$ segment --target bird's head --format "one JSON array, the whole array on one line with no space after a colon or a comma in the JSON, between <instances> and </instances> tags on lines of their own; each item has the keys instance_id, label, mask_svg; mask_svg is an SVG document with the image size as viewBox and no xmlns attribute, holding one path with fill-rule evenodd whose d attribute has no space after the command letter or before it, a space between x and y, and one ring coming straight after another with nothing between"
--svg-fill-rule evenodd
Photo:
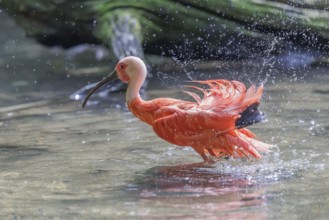
<instances>
[{"instance_id":1,"label":"bird's head","mask_svg":"<svg viewBox=\"0 0 329 220\"><path fill-rule=\"evenodd\" d=\"M133 83L136 85L142 85L146 77L146 75L147 71L146 66L142 59L139 58L134 56L129 56L120 60L116 66L114 70L109 76L105 78L101 81L88 93L83 102L82 107L86 106L87 101L94 92L101 87L106 84L119 78L122 82L127 83Z\"/></svg>"},{"instance_id":2,"label":"bird's head","mask_svg":"<svg viewBox=\"0 0 329 220\"><path fill-rule=\"evenodd\" d=\"M144 63L140 58L132 56L128 56L119 61L115 69L117 73L118 77L122 82L127 83L130 81L143 80L144 82L146 75L146 67Z\"/></svg>"}]
</instances>

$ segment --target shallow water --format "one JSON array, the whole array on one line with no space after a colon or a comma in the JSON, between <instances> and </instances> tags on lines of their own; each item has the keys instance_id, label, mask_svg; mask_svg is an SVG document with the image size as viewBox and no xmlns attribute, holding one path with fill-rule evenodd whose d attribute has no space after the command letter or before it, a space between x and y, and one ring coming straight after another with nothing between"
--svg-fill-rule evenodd
<instances>
[{"instance_id":1,"label":"shallow water","mask_svg":"<svg viewBox=\"0 0 329 220\"><path fill-rule=\"evenodd\" d=\"M264 141L279 146L260 160L251 161L243 160L223 160L212 166L199 165L201 158L191 149L174 146L163 141L154 134L152 129L135 118L127 111L123 103L124 94L116 94L105 100L94 101L85 109L81 109L81 103L67 98L73 91L96 78L86 75L69 77L65 67L78 67L83 65L79 57L69 58L64 51L49 51L19 36L17 42L8 49L1 50L0 60L1 64L10 64L1 67L0 150L0 215L1 219L37 218L84 219L95 218L191 219L326 219L329 214L329 151L328 147L329 125L329 77L325 74L329 69L323 68L313 68L305 70L298 70L298 75L292 76L296 70L283 70L283 74L273 73L273 69L261 70L270 74L266 87L261 108L267 115L269 121L250 128ZM176 76L162 73L161 81L154 77L151 83L151 88L143 95L149 99L162 96L185 97L179 92L174 80ZM242 69L233 68L231 78L258 80L256 76L241 74L249 71L258 72L257 68ZM211 70L203 77L218 77L218 70ZM8 21L8 28L20 36L21 32L13 27L12 23ZM43 64L48 60L53 63L56 59L59 67ZM35 52L31 59L26 54L31 50ZM36 74L27 74L35 69ZM2 39L9 46L8 39ZM169 85L172 89L165 89ZM47 71L52 73L44 75Z\"/></svg>"}]
</instances>

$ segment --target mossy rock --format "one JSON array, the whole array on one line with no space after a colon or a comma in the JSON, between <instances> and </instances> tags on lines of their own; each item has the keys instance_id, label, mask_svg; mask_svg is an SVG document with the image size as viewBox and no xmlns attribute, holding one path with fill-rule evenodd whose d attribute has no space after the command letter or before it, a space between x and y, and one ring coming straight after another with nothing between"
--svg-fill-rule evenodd
<instances>
[{"instance_id":1,"label":"mossy rock","mask_svg":"<svg viewBox=\"0 0 329 220\"><path fill-rule=\"evenodd\" d=\"M300 1L288 0L290 1L225 0L221 1L213 0L198 1L192 0L178 0L174 1L160 0L100 0L96 1L78 0L0 0L0 7L14 18L25 30L27 35L34 38L40 43L50 46L58 45L67 48L81 43L102 44L108 47L115 57L119 58L130 54L141 56L145 53L177 57L179 59L208 59L247 58L260 57L271 54L277 54L295 47L299 47L324 53L329 50L329 24L328 1L314 1L308 0Z\"/></svg>"}]
</instances>

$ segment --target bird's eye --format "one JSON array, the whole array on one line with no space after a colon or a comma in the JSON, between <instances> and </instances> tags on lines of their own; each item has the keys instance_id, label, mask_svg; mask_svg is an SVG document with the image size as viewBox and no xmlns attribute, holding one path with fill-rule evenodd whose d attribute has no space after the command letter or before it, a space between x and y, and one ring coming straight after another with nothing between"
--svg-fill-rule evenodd
<instances>
[{"instance_id":1,"label":"bird's eye","mask_svg":"<svg viewBox=\"0 0 329 220\"><path fill-rule=\"evenodd\" d=\"M122 63L120 66L121 69L124 69L124 65Z\"/></svg>"}]
</instances>

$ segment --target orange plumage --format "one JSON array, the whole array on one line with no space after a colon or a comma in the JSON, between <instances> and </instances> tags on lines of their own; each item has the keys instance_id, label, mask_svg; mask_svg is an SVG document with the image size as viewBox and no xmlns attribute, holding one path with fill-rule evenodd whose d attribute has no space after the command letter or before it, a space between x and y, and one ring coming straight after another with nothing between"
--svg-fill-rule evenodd
<instances>
[{"instance_id":1,"label":"orange plumage","mask_svg":"<svg viewBox=\"0 0 329 220\"><path fill-rule=\"evenodd\" d=\"M260 158L258 151L265 151L270 146L255 139L255 135L245 128L237 129L234 122L240 117L240 113L253 103L259 103L263 90L263 86L256 89L254 85L247 90L241 82L236 81L218 80L209 80L205 81L195 81L198 83L208 85L209 89L202 89L198 87L191 87L202 91L204 95L202 99L195 93L186 92L194 98L196 102L191 102L168 98L160 98L148 101L143 101L139 96L129 102L128 106L131 112L137 117L148 124L152 126L156 134L163 139L173 144L181 146L190 146L206 160L208 155L217 157L230 156L238 158L245 156L250 157Z\"/></svg>"},{"instance_id":2,"label":"orange plumage","mask_svg":"<svg viewBox=\"0 0 329 220\"><path fill-rule=\"evenodd\" d=\"M259 151L266 151L271 145L266 144L256 139L254 134L243 126L237 126L237 121L248 108L254 105L258 106L262 95L263 87L256 88L254 85L247 90L243 83L237 81L219 80L193 81L200 85L209 87L204 89L196 86L187 86L204 94L202 98L196 93L189 91L184 91L194 98L195 102L169 98L160 98L148 101L144 101L139 95L139 90L145 79L146 73L146 69L144 64L139 58L133 57L127 57L120 61L116 68L119 78L123 81L129 83L126 98L128 107L133 114L141 120L153 127L156 134L163 139L173 144L181 146L191 146L196 152L200 154L205 161L209 160L209 156L218 157L223 157L232 156L236 158L245 157L261 158ZM97 86L86 98L84 104L90 96ZM102 81L99 87L106 83Z\"/></svg>"}]
</instances>

